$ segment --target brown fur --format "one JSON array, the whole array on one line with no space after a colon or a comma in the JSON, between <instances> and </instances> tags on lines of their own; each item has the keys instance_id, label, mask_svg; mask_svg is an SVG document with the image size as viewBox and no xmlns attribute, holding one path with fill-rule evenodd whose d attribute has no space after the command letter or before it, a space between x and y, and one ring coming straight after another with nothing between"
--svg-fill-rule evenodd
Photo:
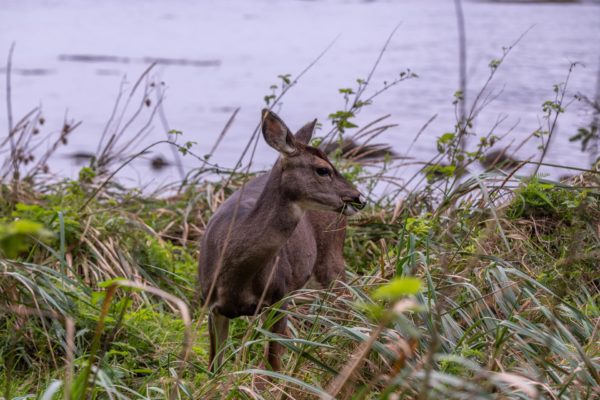
<instances>
[{"instance_id":1,"label":"brown fur","mask_svg":"<svg viewBox=\"0 0 600 400\"><path fill-rule=\"evenodd\" d=\"M343 279L344 263L342 250L345 236L346 217L341 213L355 212L363 206L359 192L338 173L322 151L308 146L316 121L306 125L294 136L277 116L269 111L263 114L263 134L267 142L282 154L270 172L252 180L228 199L217 211L210 221L202 241L199 264L199 277L203 300L210 310L209 329L211 347L210 360L212 369L219 366L222 358L221 348L227 337L229 319L245 315L252 315L284 298L288 293L301 288L312 278L325 288L335 279ZM270 343L267 352L269 365L276 370L280 367L281 344ZM281 335L285 331L286 319L284 315L270 330ZM330 168L328 177L317 174L318 168Z\"/></svg>"}]
</instances>

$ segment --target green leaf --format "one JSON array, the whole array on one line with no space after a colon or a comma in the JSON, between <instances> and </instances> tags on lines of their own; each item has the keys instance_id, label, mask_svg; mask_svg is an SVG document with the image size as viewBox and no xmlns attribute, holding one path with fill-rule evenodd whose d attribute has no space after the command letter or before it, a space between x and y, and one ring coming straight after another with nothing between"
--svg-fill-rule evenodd
<instances>
[{"instance_id":1,"label":"green leaf","mask_svg":"<svg viewBox=\"0 0 600 400\"><path fill-rule=\"evenodd\" d=\"M78 180L83 183L92 183L97 174L95 170L93 168L87 167L83 167L79 172L78 176Z\"/></svg>"},{"instance_id":2,"label":"green leaf","mask_svg":"<svg viewBox=\"0 0 600 400\"><path fill-rule=\"evenodd\" d=\"M438 140L438 143L442 144L446 144L451 142L455 137L456 136L455 133L451 132L446 132L448 133L444 133Z\"/></svg>"},{"instance_id":3,"label":"green leaf","mask_svg":"<svg viewBox=\"0 0 600 400\"><path fill-rule=\"evenodd\" d=\"M31 238L33 237L44 240L52 236L51 232L45 229L43 225L37 222L23 218L14 221L9 224L0 224L0 252L10 258L15 258L21 253L29 249L32 244Z\"/></svg>"},{"instance_id":4,"label":"green leaf","mask_svg":"<svg viewBox=\"0 0 600 400\"><path fill-rule=\"evenodd\" d=\"M493 70L497 69L499 65L500 65L502 61L498 59L494 59L490 61L489 66L492 70Z\"/></svg>"},{"instance_id":5,"label":"green leaf","mask_svg":"<svg viewBox=\"0 0 600 400\"><path fill-rule=\"evenodd\" d=\"M373 292L373 298L379 300L388 300L393 301L399 299L400 297L417 294L420 290L422 285L420 280L418 278L410 277L404 277L402 278L395 278L387 284L380 287Z\"/></svg>"},{"instance_id":6,"label":"green leaf","mask_svg":"<svg viewBox=\"0 0 600 400\"><path fill-rule=\"evenodd\" d=\"M264 100L267 105L269 105L271 101L276 99L276 96L274 95L266 95L265 97L264 95Z\"/></svg>"},{"instance_id":7,"label":"green leaf","mask_svg":"<svg viewBox=\"0 0 600 400\"><path fill-rule=\"evenodd\" d=\"M125 281L128 279L121 277L118 277L111 279L98 283L98 287L101 288L105 288L109 287L115 283L121 281Z\"/></svg>"},{"instance_id":8,"label":"green leaf","mask_svg":"<svg viewBox=\"0 0 600 400\"><path fill-rule=\"evenodd\" d=\"M42 224L32 221L25 219L21 219L13 222L9 225L9 230L12 234L16 234L35 235L41 233L44 229Z\"/></svg>"},{"instance_id":9,"label":"green leaf","mask_svg":"<svg viewBox=\"0 0 600 400\"><path fill-rule=\"evenodd\" d=\"M290 80L291 74L284 74L282 75L278 75L278 79L279 78L286 84L284 85L289 85L291 82L291 78Z\"/></svg>"}]
</instances>

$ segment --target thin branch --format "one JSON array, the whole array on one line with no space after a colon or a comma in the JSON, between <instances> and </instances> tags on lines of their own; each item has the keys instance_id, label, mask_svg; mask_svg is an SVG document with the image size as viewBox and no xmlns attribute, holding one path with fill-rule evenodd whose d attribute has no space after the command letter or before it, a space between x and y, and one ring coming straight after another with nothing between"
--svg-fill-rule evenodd
<instances>
[{"instance_id":1,"label":"thin branch","mask_svg":"<svg viewBox=\"0 0 600 400\"><path fill-rule=\"evenodd\" d=\"M572 63L569 68L565 81L560 90L556 95L554 104L558 107L553 111L555 112L554 117L548 131L548 139L546 143L543 147L539 162L536 166L533 175L536 175L546 156L552 139L556 130L557 123L559 115L563 112L563 104L569 80L573 70L577 63Z\"/></svg>"},{"instance_id":2,"label":"thin branch","mask_svg":"<svg viewBox=\"0 0 600 400\"><path fill-rule=\"evenodd\" d=\"M463 10L461 0L455 0L454 2L457 22L459 45L459 89L461 92L461 99L458 104L458 111L459 135L458 140L461 151L464 152L466 148L466 127L467 129L466 112L467 86L467 74L466 67L467 59L466 38L466 34ZM458 164L462 165L462 161Z\"/></svg>"}]
</instances>

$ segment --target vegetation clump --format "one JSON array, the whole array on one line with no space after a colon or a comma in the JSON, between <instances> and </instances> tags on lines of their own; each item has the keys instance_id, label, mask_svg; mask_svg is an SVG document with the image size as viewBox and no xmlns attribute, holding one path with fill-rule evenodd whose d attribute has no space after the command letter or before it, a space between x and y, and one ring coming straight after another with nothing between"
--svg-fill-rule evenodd
<instances>
[{"instance_id":1,"label":"vegetation clump","mask_svg":"<svg viewBox=\"0 0 600 400\"><path fill-rule=\"evenodd\" d=\"M578 398L590 398L598 380L598 242L597 229L600 223L596 174L578 176L570 185L526 178L515 190L500 187L492 174L482 182L497 194L487 202L471 191L430 213L408 202L386 205L381 201L350 223L346 249L349 273L345 286L321 291L307 290L291 295L290 319L291 339L270 337L260 320L235 322L229 347L234 360L215 376L206 371L207 335L202 313L195 307L197 244L211 210L241 181L232 180L225 186L206 182L189 186L177 196L158 198L111 186L111 194L95 199L80 210L90 192L89 181L60 182L43 194L22 184L22 202L2 204L0 279L2 316L1 383L6 398L33 393L87 393L95 397L171 397L205 398L222 386L233 399L259 393L252 385L270 372L256 370L262 361L260 347L265 340L280 340L291 350L284 361L285 370L273 377L272 383L296 398L322 397L335 392L339 398L384 398L400 392L411 398L427 390L432 396L459 397L466 395L491 396L499 391L509 397L549 396L561 393ZM192 342L185 343L186 325L171 300L145 291L144 287L156 287L183 300L195 314ZM108 288L123 279L139 285L129 289L123 285L107 305ZM181 345L190 346L185 364L181 358ZM90 382L85 392L76 392L83 379ZM261 396L278 397L274 386ZM89 365L92 372L83 377Z\"/></svg>"}]
</instances>

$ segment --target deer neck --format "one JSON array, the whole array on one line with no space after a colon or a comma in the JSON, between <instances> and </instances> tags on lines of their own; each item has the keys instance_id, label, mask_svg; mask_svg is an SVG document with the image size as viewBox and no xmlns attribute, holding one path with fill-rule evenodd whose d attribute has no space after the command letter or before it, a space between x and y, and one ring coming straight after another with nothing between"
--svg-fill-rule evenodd
<instances>
[{"instance_id":1,"label":"deer neck","mask_svg":"<svg viewBox=\"0 0 600 400\"><path fill-rule=\"evenodd\" d=\"M271 171L269 177L261 194L258 198L254 207L249 214L246 222L252 226L255 232L261 232L263 236L261 242L266 250L270 250L276 252L282 247L292 234L303 215L304 211L297 202L287 196L282 189L281 185L282 173L282 167L280 162L277 162Z\"/></svg>"}]
</instances>

